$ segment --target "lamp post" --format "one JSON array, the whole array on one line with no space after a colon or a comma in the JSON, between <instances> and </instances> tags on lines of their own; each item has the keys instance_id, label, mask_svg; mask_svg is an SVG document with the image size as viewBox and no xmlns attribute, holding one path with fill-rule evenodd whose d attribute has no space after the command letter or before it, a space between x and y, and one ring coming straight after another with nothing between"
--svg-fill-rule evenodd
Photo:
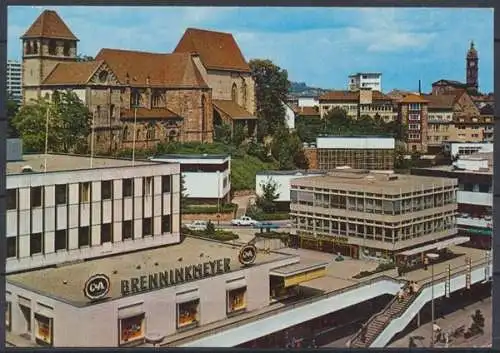
<instances>
[{"instance_id":1,"label":"lamp post","mask_svg":"<svg viewBox=\"0 0 500 353\"><path fill-rule=\"evenodd\" d=\"M430 263L431 261L431 284L432 282L431 289L431 319L432 325L431 327L432 331L430 347L434 347L434 339L435 309L435 305L434 284L434 261L438 259L440 255L433 253L429 253L425 255L429 260Z\"/></svg>"},{"instance_id":2,"label":"lamp post","mask_svg":"<svg viewBox=\"0 0 500 353\"><path fill-rule=\"evenodd\" d=\"M134 167L135 163L135 154L136 136L136 131L137 113L137 104L135 101L133 106L134 110L134 124L133 133L132 152L132 164Z\"/></svg>"},{"instance_id":3,"label":"lamp post","mask_svg":"<svg viewBox=\"0 0 500 353\"><path fill-rule=\"evenodd\" d=\"M217 180L217 226L220 227L220 171L218 171L216 172Z\"/></svg>"}]
</instances>

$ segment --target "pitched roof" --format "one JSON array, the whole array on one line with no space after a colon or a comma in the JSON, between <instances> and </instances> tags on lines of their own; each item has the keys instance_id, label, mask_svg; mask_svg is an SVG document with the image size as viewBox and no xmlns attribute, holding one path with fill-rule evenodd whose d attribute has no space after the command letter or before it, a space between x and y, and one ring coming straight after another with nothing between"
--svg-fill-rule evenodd
<instances>
[{"instance_id":1,"label":"pitched roof","mask_svg":"<svg viewBox=\"0 0 500 353\"><path fill-rule=\"evenodd\" d=\"M196 67L191 55L187 53L179 53L171 54L153 53L104 48L96 55L96 60L104 60L117 77L118 81L123 84L127 84L127 80L131 86L144 86L147 82L149 77L149 85L158 87L187 88L209 88Z\"/></svg>"},{"instance_id":2,"label":"pitched roof","mask_svg":"<svg viewBox=\"0 0 500 353\"><path fill-rule=\"evenodd\" d=\"M65 39L78 41L78 38L75 36L57 13L56 11L50 10L44 10L24 34L21 38L23 39L28 38L42 38Z\"/></svg>"},{"instance_id":3,"label":"pitched roof","mask_svg":"<svg viewBox=\"0 0 500 353\"><path fill-rule=\"evenodd\" d=\"M104 61L92 61L88 62L68 62L58 63L44 80L42 85L84 85L89 81L92 75L103 62Z\"/></svg>"},{"instance_id":4,"label":"pitched roof","mask_svg":"<svg viewBox=\"0 0 500 353\"><path fill-rule=\"evenodd\" d=\"M149 109L141 107L136 110L134 109L121 109L121 119L132 119L136 117L138 119L155 119L153 118L162 119L180 119L180 116L174 112L166 108L155 108Z\"/></svg>"},{"instance_id":5,"label":"pitched roof","mask_svg":"<svg viewBox=\"0 0 500 353\"><path fill-rule=\"evenodd\" d=\"M231 100L212 100L215 109L216 109L227 115L235 120L254 119L258 119L256 117L233 101Z\"/></svg>"},{"instance_id":6,"label":"pitched roof","mask_svg":"<svg viewBox=\"0 0 500 353\"><path fill-rule=\"evenodd\" d=\"M207 69L239 71L244 72L249 72L250 68L243 55L232 34L192 28L188 28L175 48L174 53L198 53L203 64Z\"/></svg>"},{"instance_id":7,"label":"pitched roof","mask_svg":"<svg viewBox=\"0 0 500 353\"><path fill-rule=\"evenodd\" d=\"M451 86L457 88L463 88L467 86L467 85L459 81L453 80L441 79L443 80L439 80L432 83L432 86L439 85L446 85Z\"/></svg>"},{"instance_id":8,"label":"pitched roof","mask_svg":"<svg viewBox=\"0 0 500 353\"><path fill-rule=\"evenodd\" d=\"M456 100L456 96L451 94L438 95L434 94L430 94L428 95L424 95L425 99L429 102L429 109L453 109Z\"/></svg>"},{"instance_id":9,"label":"pitched roof","mask_svg":"<svg viewBox=\"0 0 500 353\"><path fill-rule=\"evenodd\" d=\"M297 115L304 116L318 116L320 115L319 108L317 107L312 107L307 106L303 107L296 107L294 110Z\"/></svg>"},{"instance_id":10,"label":"pitched roof","mask_svg":"<svg viewBox=\"0 0 500 353\"><path fill-rule=\"evenodd\" d=\"M337 101L359 101L360 95L360 91L342 91L330 91L320 96L318 100ZM372 101L392 101L393 99L387 95L386 95L379 91L373 89L372 94Z\"/></svg>"},{"instance_id":11,"label":"pitched roof","mask_svg":"<svg viewBox=\"0 0 500 353\"><path fill-rule=\"evenodd\" d=\"M427 103L428 101L421 96L416 94L408 94L401 99L400 103Z\"/></svg>"}]
</instances>

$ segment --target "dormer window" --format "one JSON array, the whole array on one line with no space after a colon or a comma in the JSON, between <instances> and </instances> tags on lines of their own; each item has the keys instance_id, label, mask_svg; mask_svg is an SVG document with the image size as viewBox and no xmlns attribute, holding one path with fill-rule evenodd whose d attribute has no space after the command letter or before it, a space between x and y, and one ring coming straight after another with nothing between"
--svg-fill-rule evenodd
<instances>
[{"instance_id":1,"label":"dormer window","mask_svg":"<svg viewBox=\"0 0 500 353\"><path fill-rule=\"evenodd\" d=\"M161 106L162 104L162 95L161 91L157 90L154 90L152 94L152 106L153 108L157 108Z\"/></svg>"}]
</instances>

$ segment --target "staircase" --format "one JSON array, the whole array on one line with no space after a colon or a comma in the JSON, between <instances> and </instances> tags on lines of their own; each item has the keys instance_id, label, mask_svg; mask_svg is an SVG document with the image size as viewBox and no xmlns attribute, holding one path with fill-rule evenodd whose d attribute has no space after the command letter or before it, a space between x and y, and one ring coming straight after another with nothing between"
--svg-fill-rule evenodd
<instances>
[{"instance_id":1,"label":"staircase","mask_svg":"<svg viewBox=\"0 0 500 353\"><path fill-rule=\"evenodd\" d=\"M371 317L361 330L357 332L355 336L351 340L349 346L352 348L368 348L370 345L385 328L389 324L393 318L398 316L404 312L413 301L420 294L420 290L411 295L407 295L404 299L400 300L397 296L380 312Z\"/></svg>"}]
</instances>

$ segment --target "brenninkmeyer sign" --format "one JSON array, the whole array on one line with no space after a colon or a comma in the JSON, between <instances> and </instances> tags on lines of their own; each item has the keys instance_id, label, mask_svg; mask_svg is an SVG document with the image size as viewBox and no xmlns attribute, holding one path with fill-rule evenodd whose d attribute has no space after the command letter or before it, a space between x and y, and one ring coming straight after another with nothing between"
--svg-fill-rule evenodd
<instances>
[{"instance_id":1,"label":"brenninkmeyer sign","mask_svg":"<svg viewBox=\"0 0 500 353\"><path fill-rule=\"evenodd\" d=\"M132 278L121 281L121 294L124 296L146 291L155 290L167 287L218 275L226 273L230 271L230 258L225 258L199 264L186 266Z\"/></svg>"}]
</instances>

